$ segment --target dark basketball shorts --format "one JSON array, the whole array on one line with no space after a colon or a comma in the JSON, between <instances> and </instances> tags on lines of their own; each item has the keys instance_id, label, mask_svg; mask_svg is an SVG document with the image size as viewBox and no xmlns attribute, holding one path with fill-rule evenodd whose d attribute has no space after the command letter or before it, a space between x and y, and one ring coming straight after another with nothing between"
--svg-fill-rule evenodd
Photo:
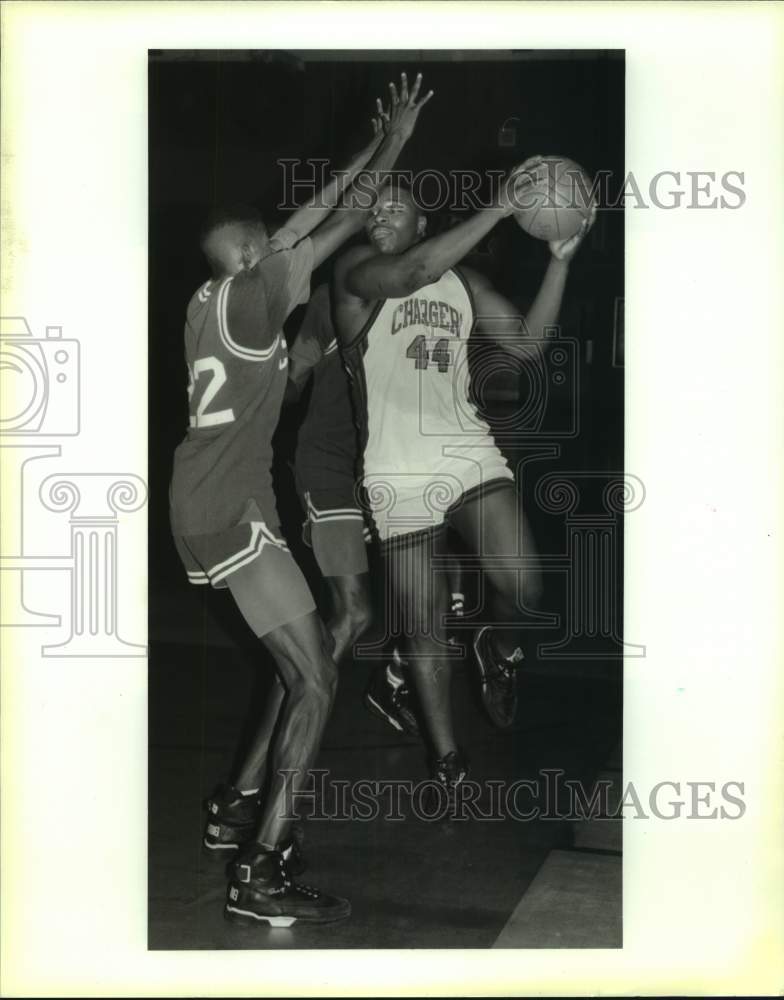
<instances>
[{"instance_id":1,"label":"dark basketball shorts","mask_svg":"<svg viewBox=\"0 0 784 1000\"><path fill-rule=\"evenodd\" d=\"M248 521L218 533L174 537L175 545L185 568L188 579L193 584L210 585L218 589L229 588L246 620L256 635L260 637L275 629L315 610L315 604L306 580L290 553L277 525L274 531L263 521Z\"/></svg>"},{"instance_id":2,"label":"dark basketball shorts","mask_svg":"<svg viewBox=\"0 0 784 1000\"><path fill-rule=\"evenodd\" d=\"M311 547L320 570L325 577L363 574L368 571L368 561L366 547L368 536L363 513L357 505L352 486L335 490L305 490L302 496L306 517L303 527L303 538L306 544Z\"/></svg>"}]
</instances>

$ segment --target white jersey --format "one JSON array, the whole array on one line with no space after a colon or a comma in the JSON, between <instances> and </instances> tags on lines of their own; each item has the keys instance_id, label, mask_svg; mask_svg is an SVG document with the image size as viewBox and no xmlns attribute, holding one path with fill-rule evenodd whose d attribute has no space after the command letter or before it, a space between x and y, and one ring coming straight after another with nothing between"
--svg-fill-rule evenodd
<instances>
[{"instance_id":1,"label":"white jersey","mask_svg":"<svg viewBox=\"0 0 784 1000\"><path fill-rule=\"evenodd\" d=\"M365 425L363 465L363 480L382 538L430 527L443 521L445 510L469 490L495 479L514 477L494 443L488 424L480 417L470 398L468 343L474 320L474 306L469 288L458 271L450 270L435 282L404 298L390 298L378 304L352 352L355 367L361 365ZM392 530L387 522L392 518L398 529Z\"/></svg>"}]
</instances>

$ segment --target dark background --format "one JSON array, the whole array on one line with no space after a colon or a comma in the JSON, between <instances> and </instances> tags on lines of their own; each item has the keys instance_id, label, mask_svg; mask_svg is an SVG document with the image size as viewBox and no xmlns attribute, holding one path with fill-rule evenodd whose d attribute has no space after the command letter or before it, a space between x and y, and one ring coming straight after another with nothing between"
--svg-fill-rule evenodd
<instances>
[{"instance_id":1,"label":"dark background","mask_svg":"<svg viewBox=\"0 0 784 1000\"><path fill-rule=\"evenodd\" d=\"M273 226L285 217L275 207L285 199L283 158L326 158L338 168L368 139L376 95L386 99L388 82L405 70L411 79L421 70L425 87L436 90L397 166L403 170L502 170L535 153L564 155L576 160L592 175L601 170L612 172L612 185L620 186L624 173L624 65L622 52L328 52L152 52L149 70L150 141L149 148L149 376L150 586L185 584L168 528L167 497L172 455L186 428L186 401L182 333L187 301L208 273L198 247L198 229L211 206L238 200L261 208ZM573 264L561 316L564 335L579 339L579 437L562 443L560 468L621 471L623 448L623 379L615 338L617 305L623 294L623 212L604 210ZM470 262L488 274L501 291L524 308L537 288L547 260L547 245L532 239L507 219L480 246ZM506 121L516 132L513 147L499 145L499 130ZM283 481L279 500L284 527L291 511ZM291 336L299 317L295 315L286 330ZM324 267L313 283L328 276Z\"/></svg>"},{"instance_id":2,"label":"dark background","mask_svg":"<svg viewBox=\"0 0 784 1000\"><path fill-rule=\"evenodd\" d=\"M617 947L621 944L620 821L572 826L561 822L470 824L440 832L418 822L307 822L306 851L316 884L350 897L355 916L337 929L239 933L221 919L226 882L221 866L213 873L198 850L204 819L199 803L240 757L272 677L270 664L226 593L188 585L173 546L168 523L168 488L173 453L187 426L183 328L187 301L209 274L198 248L199 225L212 207L227 200L256 204L274 229L285 194L280 158L327 158L338 168L367 141L375 100L403 70L436 91L397 167L415 170L505 170L534 153L570 157L591 173L611 172L611 199L624 177L624 60L619 52L151 52L149 72L149 610L149 774L150 948L490 947L551 853L567 850L582 874L580 906L574 906L574 874L566 876L564 911L553 904L549 925L516 947ZM572 265L560 319L563 336L576 341L565 390L551 389L542 426L498 443L512 464L537 447L551 451L524 468L520 492L542 554L562 557L567 549L567 517L537 505L534 484L547 473L578 474L586 514L602 514L601 483L623 470L623 213L603 210ZM503 733L490 725L478 699L475 665L469 655L453 665L453 703L457 731L477 779L536 780L542 768L556 769L589 789L599 773L621 779L622 692L619 635L622 588L619 548L613 577L586 583L589 603L600 590L613 602L611 641L594 631L582 652L558 646L557 659L527 659L517 723ZM334 778L422 779L427 772L422 743L396 733L362 708L362 692L378 662L364 652L340 668L340 688L318 759ZM474 251L469 261L524 311L536 291L548 260L548 248L506 219ZM286 410L277 433L276 494L283 530L318 599L323 597L311 555L298 541L301 515L287 466L301 409ZM510 410L536 397L526 373L491 381L487 414L496 429ZM558 644L571 617L567 574L546 572L543 608L557 616L558 627L540 638ZM469 574L464 641L469 641L477 580ZM579 433L555 438L547 429L570 426L576 416ZM511 147L498 142L503 123L517 129ZM438 228L456 221L445 211L429 223ZM375 585L384 579L371 551L371 579ZM286 336L295 336L301 309L287 323ZM593 889L584 888L586 864L595 872ZM314 277L314 284L329 277L329 263ZM380 637L380 614L367 643Z\"/></svg>"}]
</instances>

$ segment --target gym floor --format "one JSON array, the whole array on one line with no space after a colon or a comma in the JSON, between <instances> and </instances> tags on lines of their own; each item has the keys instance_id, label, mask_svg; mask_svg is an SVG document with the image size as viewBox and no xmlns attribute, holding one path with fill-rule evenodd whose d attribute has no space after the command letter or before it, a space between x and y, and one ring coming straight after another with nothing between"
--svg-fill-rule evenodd
<instances>
[{"instance_id":1,"label":"gym floor","mask_svg":"<svg viewBox=\"0 0 784 1000\"><path fill-rule=\"evenodd\" d=\"M222 864L202 854L203 800L227 776L270 680L270 667L258 645L247 639L228 596L182 585L151 593L149 808L149 945L150 949L621 947L621 823L610 819L572 820L558 817L565 812L564 781L578 780L589 795L598 779L620 786L621 690L619 662L560 663L553 661L528 667L520 677L520 715L512 731L497 731L484 716L476 690L476 672L470 657L455 664L453 693L458 733L471 765L470 778L479 782L537 780L544 796L544 771L561 784L556 803L539 798L540 817L524 821L507 813L502 820L473 819L435 824L414 816L404 800L401 818L364 821L334 817L334 799L319 799L321 814L304 820L304 847L308 868L302 880L351 899L353 915L347 921L323 927L246 928L225 922L222 913L227 883ZM339 691L316 767L328 771L329 789L339 781L420 781L428 776L424 749L418 741L395 732L365 710L361 696L377 660L343 663ZM491 811L487 790L476 805L483 814ZM534 798L517 799L520 810L530 809Z\"/></svg>"}]
</instances>

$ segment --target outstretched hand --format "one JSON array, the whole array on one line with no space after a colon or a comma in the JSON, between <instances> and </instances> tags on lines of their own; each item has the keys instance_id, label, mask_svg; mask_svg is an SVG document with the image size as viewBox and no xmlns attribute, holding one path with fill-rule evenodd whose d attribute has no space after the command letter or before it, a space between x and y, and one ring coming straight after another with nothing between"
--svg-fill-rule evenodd
<instances>
[{"instance_id":1,"label":"outstretched hand","mask_svg":"<svg viewBox=\"0 0 784 1000\"><path fill-rule=\"evenodd\" d=\"M405 141L409 139L415 128L419 113L435 93L432 89L417 104L417 99L421 88L422 74L418 74L410 93L406 73L401 73L401 84L399 96L394 82L389 83L390 101L389 108L385 111L381 100L377 99L376 104L378 117L373 119L375 131L379 120L385 134L397 134Z\"/></svg>"},{"instance_id":2,"label":"outstretched hand","mask_svg":"<svg viewBox=\"0 0 784 1000\"><path fill-rule=\"evenodd\" d=\"M382 118L379 114L371 118L372 136L368 141L364 149L364 155L365 161L369 160L381 144L384 138L384 126Z\"/></svg>"},{"instance_id":3,"label":"outstretched hand","mask_svg":"<svg viewBox=\"0 0 784 1000\"><path fill-rule=\"evenodd\" d=\"M549 242L549 246L551 253L557 260L564 261L569 261L574 255L595 221L597 212L597 204L594 202L591 207L589 214L583 221L581 227L576 234L566 239L558 240Z\"/></svg>"}]
</instances>

